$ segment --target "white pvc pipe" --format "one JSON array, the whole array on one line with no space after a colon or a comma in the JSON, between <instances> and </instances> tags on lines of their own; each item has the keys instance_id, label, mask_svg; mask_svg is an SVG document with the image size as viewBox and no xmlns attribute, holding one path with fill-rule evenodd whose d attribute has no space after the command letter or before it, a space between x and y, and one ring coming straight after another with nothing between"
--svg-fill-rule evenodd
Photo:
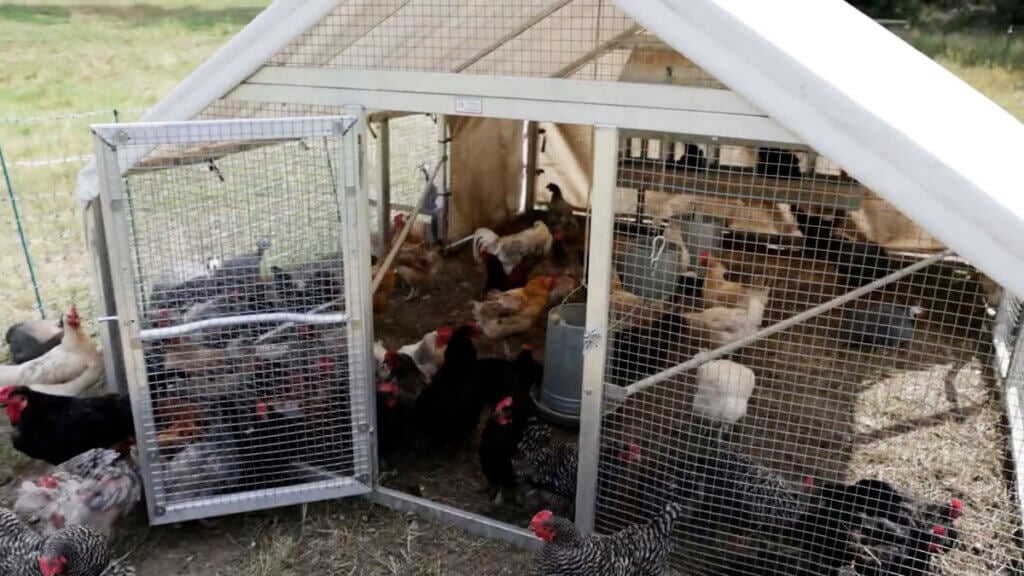
<instances>
[{"instance_id":1,"label":"white pvc pipe","mask_svg":"<svg viewBox=\"0 0 1024 576\"><path fill-rule=\"evenodd\" d=\"M227 94L263 66L275 55L337 7L337 0L276 0L214 54L191 73L167 95L145 113L139 121L191 121L213 103ZM96 163L94 159L77 174L76 197L85 206L99 195L99 189ZM151 151L151 147L126 147L120 166L122 175L143 157Z\"/></svg>"}]
</instances>

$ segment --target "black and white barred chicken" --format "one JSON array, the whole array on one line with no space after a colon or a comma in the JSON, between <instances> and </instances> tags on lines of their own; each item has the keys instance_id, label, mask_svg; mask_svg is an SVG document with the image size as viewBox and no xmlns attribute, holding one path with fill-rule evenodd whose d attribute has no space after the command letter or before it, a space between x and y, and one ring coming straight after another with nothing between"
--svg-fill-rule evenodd
<instances>
[{"instance_id":1,"label":"black and white barred chicken","mask_svg":"<svg viewBox=\"0 0 1024 576\"><path fill-rule=\"evenodd\" d=\"M721 441L711 440L708 449L694 459L688 470L688 481L698 483L704 494L704 511L712 522L732 532L762 532L773 533L790 528L804 512L808 504L808 494L801 486L791 483L775 472L761 465L745 454L727 446Z\"/></svg>"},{"instance_id":2,"label":"black and white barred chicken","mask_svg":"<svg viewBox=\"0 0 1024 576\"><path fill-rule=\"evenodd\" d=\"M0 508L0 575L9 576L135 576L134 567L114 559L105 535L85 526L75 526L64 528L46 536L40 536L18 518L12 510Z\"/></svg>"},{"instance_id":3,"label":"black and white barred chicken","mask_svg":"<svg viewBox=\"0 0 1024 576\"><path fill-rule=\"evenodd\" d=\"M142 484L134 463L114 450L91 449L52 469L34 481L24 481L20 488L14 510L45 535L68 526L84 525L105 534L109 534L115 522L130 513L141 499Z\"/></svg>"},{"instance_id":4,"label":"black and white barred chicken","mask_svg":"<svg viewBox=\"0 0 1024 576\"><path fill-rule=\"evenodd\" d=\"M664 561L669 551L673 527L688 514L690 508L674 501L668 504L660 514L644 525L633 525L613 535L605 536L598 535L582 536L571 521L554 515L548 510L539 511L532 519L530 527L537 536L546 542L537 558L537 576L657 576L662 574Z\"/></svg>"},{"instance_id":5,"label":"black and white barred chicken","mask_svg":"<svg viewBox=\"0 0 1024 576\"><path fill-rule=\"evenodd\" d=\"M520 500L526 503L546 503L558 509L560 513L572 514L574 510L578 468L578 451L576 443L568 442L552 444L549 428L535 416L529 416L518 447L518 451L512 461L512 466L516 481L520 484L518 489ZM637 462L640 456L640 449L636 445L613 441L620 459L626 462Z\"/></svg>"}]
</instances>

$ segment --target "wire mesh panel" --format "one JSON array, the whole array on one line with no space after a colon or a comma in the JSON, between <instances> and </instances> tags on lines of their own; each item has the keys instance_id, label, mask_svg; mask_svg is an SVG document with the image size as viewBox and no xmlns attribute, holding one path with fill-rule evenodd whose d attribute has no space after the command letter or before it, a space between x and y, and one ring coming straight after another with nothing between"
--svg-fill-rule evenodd
<instances>
[{"instance_id":1,"label":"wire mesh panel","mask_svg":"<svg viewBox=\"0 0 1024 576\"><path fill-rule=\"evenodd\" d=\"M1009 438L1002 395L991 374L992 328L979 275L914 224L813 151L749 147L736 143L628 134L620 142L614 247L596 519L596 529L604 534L651 519L671 500L686 503L689 515L676 523L671 563L684 574L997 574L1020 561L1013 480L1003 473ZM641 447L642 465L624 464L614 453L624 440Z\"/></svg>"},{"instance_id":2,"label":"wire mesh panel","mask_svg":"<svg viewBox=\"0 0 1024 576\"><path fill-rule=\"evenodd\" d=\"M104 126L93 127L104 189L103 200L123 338L137 433L151 521L161 523L367 492L371 462L367 435L366 348L362 287L369 272L366 198L357 193L358 164L352 117L315 117Z\"/></svg>"}]
</instances>

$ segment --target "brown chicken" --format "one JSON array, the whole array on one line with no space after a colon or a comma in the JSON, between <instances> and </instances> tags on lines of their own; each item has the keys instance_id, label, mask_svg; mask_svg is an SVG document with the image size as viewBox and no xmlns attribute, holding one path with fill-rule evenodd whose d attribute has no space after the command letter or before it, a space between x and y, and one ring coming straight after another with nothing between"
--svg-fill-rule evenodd
<instances>
[{"instance_id":1,"label":"brown chicken","mask_svg":"<svg viewBox=\"0 0 1024 576\"><path fill-rule=\"evenodd\" d=\"M426 249L423 244L410 246L404 245L399 251L395 260L396 266L395 270L397 274L410 289L405 300L410 300L415 296L419 289L429 284L433 277L439 273L443 263L443 259L438 249Z\"/></svg>"},{"instance_id":2,"label":"brown chicken","mask_svg":"<svg viewBox=\"0 0 1024 576\"><path fill-rule=\"evenodd\" d=\"M721 262L711 257L708 251L704 250L700 255L699 265L707 268L703 289L705 308L720 306L734 307L742 305L745 301L749 290L740 284L726 279L727 270Z\"/></svg>"},{"instance_id":3,"label":"brown chicken","mask_svg":"<svg viewBox=\"0 0 1024 576\"><path fill-rule=\"evenodd\" d=\"M503 292L493 291L488 294L483 302L472 301L473 316L482 331L488 338L499 339L528 331L547 307L548 295L558 280L558 276L548 276L533 279L524 287Z\"/></svg>"},{"instance_id":4,"label":"brown chicken","mask_svg":"<svg viewBox=\"0 0 1024 576\"><path fill-rule=\"evenodd\" d=\"M174 450L190 444L200 437L200 422L202 415L202 408L198 404L190 403L174 398L168 398L154 401L154 410L157 421L162 429L157 433L156 438L158 444L162 450Z\"/></svg>"},{"instance_id":5,"label":"brown chicken","mask_svg":"<svg viewBox=\"0 0 1024 576\"><path fill-rule=\"evenodd\" d=\"M391 295L394 291L396 274L394 268L388 268L385 272L380 284L372 297L373 309L374 313L381 313L385 311ZM374 279L377 276L380 265L379 263L371 268L371 274Z\"/></svg>"}]
</instances>

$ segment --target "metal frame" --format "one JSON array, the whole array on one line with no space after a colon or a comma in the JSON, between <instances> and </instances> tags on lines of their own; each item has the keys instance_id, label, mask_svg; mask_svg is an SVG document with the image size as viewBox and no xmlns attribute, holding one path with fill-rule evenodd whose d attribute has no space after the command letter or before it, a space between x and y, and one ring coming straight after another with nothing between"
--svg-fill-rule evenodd
<instances>
[{"instance_id":1,"label":"metal frame","mask_svg":"<svg viewBox=\"0 0 1024 576\"><path fill-rule=\"evenodd\" d=\"M614 210L619 133L617 128L605 124L594 127L593 150L593 182L590 196L591 212L589 238L586 319L584 336L583 385L581 400L578 454L579 458L576 501L576 524L581 533L588 534L593 531L595 519L601 424L607 350L607 337L614 236Z\"/></svg>"},{"instance_id":2,"label":"metal frame","mask_svg":"<svg viewBox=\"0 0 1024 576\"><path fill-rule=\"evenodd\" d=\"M352 402L356 406L356 390L366 392L368 387L357 378L365 374L366 360L373 340L357 338L369 311L372 320L371 300L363 294L369 283L369 241L367 196L359 174L358 130L352 128L363 118L357 117L304 117L289 119L231 120L92 125L100 181L103 228L111 265L112 286L117 307L117 321L128 390L135 419L136 438L147 440L153 436L144 423L153 421L142 341L164 336L167 329L139 330L139 305L135 293L123 175L136 161L141 156L136 150L122 155L119 145L151 147L168 143L184 144L223 141L226 134L239 141L280 140L316 137L341 136L336 188L339 202L346 207L342 212L342 229L348 236L337 239L346 257L345 275L346 313L320 316L318 321L347 324L350 362L353 367ZM140 446L139 458L151 526L266 508L267 497L273 495L275 507L323 499L366 494L372 490L370 481L371 423L352 420L355 451L353 478L330 475L323 480L295 486L218 496L163 506L165 493L160 476L151 474L158 456L151 446ZM305 315L273 314L275 320L312 320L318 316ZM203 321L171 329L176 333L202 328ZM214 322L238 323L239 318L222 318ZM373 409L372 397L361 405Z\"/></svg>"},{"instance_id":3,"label":"metal frame","mask_svg":"<svg viewBox=\"0 0 1024 576\"><path fill-rule=\"evenodd\" d=\"M433 522L450 524L476 536L502 541L518 548L533 552L538 551L542 545L542 541L523 529L483 516L383 487L379 487L365 497L372 502L402 512L413 513Z\"/></svg>"},{"instance_id":4,"label":"metal frame","mask_svg":"<svg viewBox=\"0 0 1024 576\"><path fill-rule=\"evenodd\" d=\"M306 67L265 67L224 97L228 100L337 106L339 102L362 106L369 110L397 110L421 113L456 114L456 100L473 99L480 109L479 115L486 117L590 125L608 123L624 128L661 132L670 131L700 136L716 137L787 146L806 146L802 140L731 91L719 89L547 78L521 78L443 73L326 69Z\"/></svg>"},{"instance_id":5,"label":"metal frame","mask_svg":"<svg viewBox=\"0 0 1024 576\"><path fill-rule=\"evenodd\" d=\"M103 212L99 205L92 203L83 210L87 243L89 249L94 288L97 297L98 313L95 319L103 353L105 386L108 393L127 393L124 366L120 359L123 355L119 334L119 328L116 323L117 313L109 255L109 248L105 234Z\"/></svg>"},{"instance_id":6,"label":"metal frame","mask_svg":"<svg viewBox=\"0 0 1024 576\"><path fill-rule=\"evenodd\" d=\"M1024 470L1024 339L1018 335L1015 341L1010 341L1013 331L1019 329L1024 321L1024 317L1019 316L1015 318L1011 308L1015 303L1020 305L1020 299L1009 293L1004 293L993 326L993 352L992 362L997 381L1002 384L1004 408L1009 430L1009 450L1012 455L1014 464L1015 493L1021 525L1024 526Z\"/></svg>"}]
</instances>

